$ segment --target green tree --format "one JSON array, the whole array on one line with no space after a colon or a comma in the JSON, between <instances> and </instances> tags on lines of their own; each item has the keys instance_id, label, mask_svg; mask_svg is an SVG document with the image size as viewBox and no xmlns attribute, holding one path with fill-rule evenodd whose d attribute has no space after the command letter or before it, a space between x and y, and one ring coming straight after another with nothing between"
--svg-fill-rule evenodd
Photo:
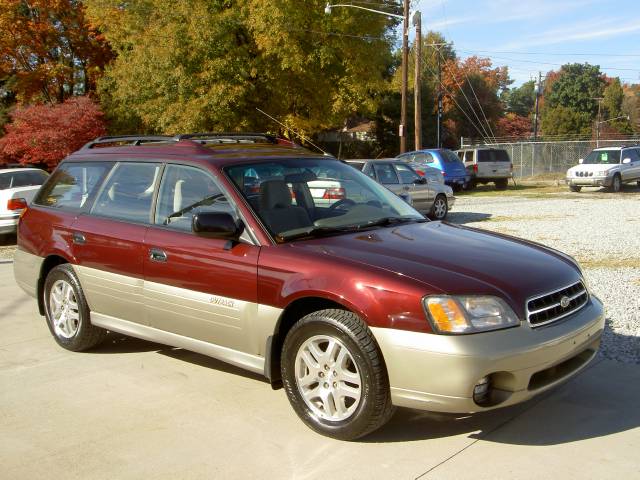
<instances>
[{"instance_id":1,"label":"green tree","mask_svg":"<svg viewBox=\"0 0 640 480\"><path fill-rule=\"evenodd\" d=\"M515 114L522 117L526 117L530 115L534 108L535 104L535 81L531 80L522 84L520 87L515 87L504 91L501 96L501 99L505 105L506 112Z\"/></svg>"},{"instance_id":2,"label":"green tree","mask_svg":"<svg viewBox=\"0 0 640 480\"><path fill-rule=\"evenodd\" d=\"M136 126L140 130L171 133L183 131L256 129L278 131L279 127L256 111L256 107L263 109L289 126L307 133L341 125L345 118L355 114L367 115L375 110L376 96L385 89L385 77L390 59L394 22L383 16L346 8L335 8L331 15L324 14L324 0L305 1L304 8L295 0L245 0L195 0L188 2L176 2L172 0L144 0L124 3L118 0L86 0L89 14L101 27L117 55L100 84L103 105L110 118L117 121L116 129L123 130Z\"/></svg>"},{"instance_id":3,"label":"green tree","mask_svg":"<svg viewBox=\"0 0 640 480\"><path fill-rule=\"evenodd\" d=\"M605 89L603 95L602 107L604 111L602 115L602 120L616 119L609 122L607 122L607 126L619 133L629 134L634 132L628 118L617 118L625 115L622 108L625 95L619 78L613 78Z\"/></svg>"},{"instance_id":4,"label":"green tree","mask_svg":"<svg viewBox=\"0 0 640 480\"><path fill-rule=\"evenodd\" d=\"M591 133L592 125L592 120L591 115L587 112L580 112L563 106L547 107L543 111L541 122L542 130L545 135L557 135L578 134L587 135Z\"/></svg>"},{"instance_id":5,"label":"green tree","mask_svg":"<svg viewBox=\"0 0 640 480\"><path fill-rule=\"evenodd\" d=\"M557 77L554 81L550 92L545 99L545 104L547 108L563 107L574 111L575 112L587 114L589 118L594 119L597 113L598 105L596 98L602 97L606 83L604 75L600 71L599 66L575 63L562 66Z\"/></svg>"}]
</instances>

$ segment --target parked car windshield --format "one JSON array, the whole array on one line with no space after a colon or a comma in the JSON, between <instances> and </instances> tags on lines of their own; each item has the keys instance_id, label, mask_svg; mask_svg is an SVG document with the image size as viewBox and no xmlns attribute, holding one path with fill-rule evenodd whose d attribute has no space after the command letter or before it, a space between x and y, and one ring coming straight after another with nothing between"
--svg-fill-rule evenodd
<instances>
[{"instance_id":1,"label":"parked car windshield","mask_svg":"<svg viewBox=\"0 0 640 480\"><path fill-rule=\"evenodd\" d=\"M278 242L313 236L330 235L405 222L425 221L424 217L400 198L358 170L337 160L306 158L276 160L260 163L229 166L224 170Z\"/></svg>"},{"instance_id":2,"label":"parked car windshield","mask_svg":"<svg viewBox=\"0 0 640 480\"><path fill-rule=\"evenodd\" d=\"M583 164L618 164L620 161L620 150L600 150L596 151L593 151L584 159Z\"/></svg>"}]
</instances>

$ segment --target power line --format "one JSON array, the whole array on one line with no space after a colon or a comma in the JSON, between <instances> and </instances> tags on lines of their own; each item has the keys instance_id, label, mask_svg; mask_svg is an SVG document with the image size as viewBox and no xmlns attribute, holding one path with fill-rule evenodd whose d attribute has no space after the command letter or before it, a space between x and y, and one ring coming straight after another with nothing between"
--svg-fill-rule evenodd
<instances>
[{"instance_id":1,"label":"power line","mask_svg":"<svg viewBox=\"0 0 640 480\"><path fill-rule=\"evenodd\" d=\"M470 123L476 130L480 135L483 140L491 140L479 129L477 124L473 121L467 113L460 105L456 100L454 95L447 89L442 81L439 81L440 85L442 89L446 92L457 107L464 115L468 119ZM437 77L435 72L429 67L427 63L424 64L431 74Z\"/></svg>"},{"instance_id":2,"label":"power line","mask_svg":"<svg viewBox=\"0 0 640 480\"><path fill-rule=\"evenodd\" d=\"M561 53L553 52L555 53L545 52L534 52L512 51L483 50L475 50L476 52L483 53L513 54L520 55L538 55L561 56L591 56L622 57L640 57L640 54L627 54L605 53Z\"/></svg>"},{"instance_id":3,"label":"power line","mask_svg":"<svg viewBox=\"0 0 640 480\"><path fill-rule=\"evenodd\" d=\"M478 97L466 71L467 70L463 68L462 70L474 96L486 123L490 133L493 138L495 138L495 135L485 113L484 109L478 98ZM438 51L442 58L442 54L439 49Z\"/></svg>"},{"instance_id":4,"label":"power line","mask_svg":"<svg viewBox=\"0 0 640 480\"><path fill-rule=\"evenodd\" d=\"M520 59L492 55L488 55L488 57L494 59L505 60L513 62L533 64L540 65L563 66L565 64L557 63L540 61ZM625 71L640 72L640 69L634 68L608 67L604 66L598 66L603 70L614 70ZM458 51L466 53L476 54L482 51L478 51L458 49Z\"/></svg>"},{"instance_id":5,"label":"power line","mask_svg":"<svg viewBox=\"0 0 640 480\"><path fill-rule=\"evenodd\" d=\"M462 87L455 74L452 73L451 69L448 68L446 62L444 62L445 67L449 69L449 73L455 82L470 108L474 116L475 116L486 135L487 139L492 137L484 126L477 113L467 96Z\"/></svg>"}]
</instances>

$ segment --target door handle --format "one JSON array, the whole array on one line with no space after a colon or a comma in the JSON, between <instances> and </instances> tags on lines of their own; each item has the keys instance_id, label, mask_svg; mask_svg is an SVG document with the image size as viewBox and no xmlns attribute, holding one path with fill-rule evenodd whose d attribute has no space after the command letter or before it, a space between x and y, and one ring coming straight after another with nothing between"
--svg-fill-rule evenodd
<instances>
[{"instance_id":1,"label":"door handle","mask_svg":"<svg viewBox=\"0 0 640 480\"><path fill-rule=\"evenodd\" d=\"M155 248L151 248L149 251L149 258L151 261L162 262L166 262L168 257L166 253L163 250Z\"/></svg>"},{"instance_id":2,"label":"door handle","mask_svg":"<svg viewBox=\"0 0 640 480\"><path fill-rule=\"evenodd\" d=\"M72 235L72 241L73 243L78 245L82 245L86 243L86 237L81 233L77 232L73 232Z\"/></svg>"}]
</instances>

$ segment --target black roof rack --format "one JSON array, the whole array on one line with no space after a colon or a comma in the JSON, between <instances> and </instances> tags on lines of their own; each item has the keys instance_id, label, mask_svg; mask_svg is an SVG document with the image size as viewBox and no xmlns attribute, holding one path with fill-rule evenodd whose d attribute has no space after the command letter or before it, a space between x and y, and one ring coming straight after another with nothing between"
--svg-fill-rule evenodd
<instances>
[{"instance_id":1,"label":"black roof rack","mask_svg":"<svg viewBox=\"0 0 640 480\"><path fill-rule=\"evenodd\" d=\"M215 132L204 133L179 134L174 137L175 140L191 140L198 141L202 143L266 143L276 144L278 141L275 136L263 133L253 133Z\"/></svg>"},{"instance_id":2,"label":"black roof rack","mask_svg":"<svg viewBox=\"0 0 640 480\"><path fill-rule=\"evenodd\" d=\"M118 136L105 136L99 137L89 142L82 147L82 149L90 149L100 144L119 143L124 143L134 145L140 145L144 143L163 142L167 142L176 141L175 137L162 135L122 135Z\"/></svg>"}]
</instances>

